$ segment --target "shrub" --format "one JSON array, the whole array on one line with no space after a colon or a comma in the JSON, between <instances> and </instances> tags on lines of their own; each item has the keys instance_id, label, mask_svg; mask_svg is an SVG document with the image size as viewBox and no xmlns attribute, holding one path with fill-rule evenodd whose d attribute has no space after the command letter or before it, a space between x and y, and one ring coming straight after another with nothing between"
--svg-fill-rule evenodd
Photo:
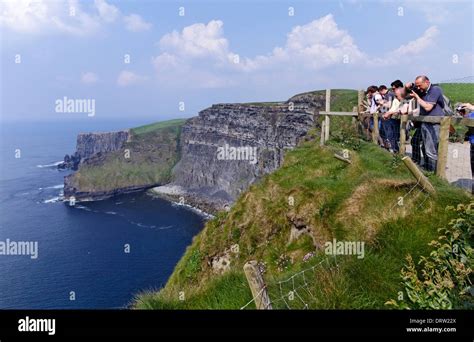
<instances>
[{"instance_id":1,"label":"shrub","mask_svg":"<svg viewBox=\"0 0 474 342\"><path fill-rule=\"evenodd\" d=\"M421 257L417 268L411 255L407 255L407 263L401 271L401 276L403 280L404 290L400 293L398 301L391 299L385 304L404 309L435 309L472 308L474 302L470 293L472 284L471 278L473 257L472 238L474 222L474 201L467 205L458 204L457 208L450 206L445 209L454 212L459 216L450 221L447 227L438 229L440 235L437 240L431 241L429 245L435 248L428 257Z\"/></svg>"}]
</instances>

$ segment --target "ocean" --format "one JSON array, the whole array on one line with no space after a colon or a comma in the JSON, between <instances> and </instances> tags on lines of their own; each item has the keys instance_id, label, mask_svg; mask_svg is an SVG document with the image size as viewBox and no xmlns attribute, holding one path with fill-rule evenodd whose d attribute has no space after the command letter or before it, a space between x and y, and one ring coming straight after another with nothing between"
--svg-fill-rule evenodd
<instances>
[{"instance_id":1,"label":"ocean","mask_svg":"<svg viewBox=\"0 0 474 342\"><path fill-rule=\"evenodd\" d=\"M78 203L75 207L71 207L61 201L63 177L71 171L58 171L56 165L66 155L74 152L76 136L79 132L114 130L137 126L147 122L92 122L87 120L74 123L66 122L36 123L2 123L0 134L0 242L28 242L37 243L37 258L27 255L0 255L0 309L79 309L124 308L132 301L134 294L151 289L158 289L164 285L192 239L203 227L205 220L203 216L194 211L179 205L138 192L96 202Z\"/></svg>"}]
</instances>

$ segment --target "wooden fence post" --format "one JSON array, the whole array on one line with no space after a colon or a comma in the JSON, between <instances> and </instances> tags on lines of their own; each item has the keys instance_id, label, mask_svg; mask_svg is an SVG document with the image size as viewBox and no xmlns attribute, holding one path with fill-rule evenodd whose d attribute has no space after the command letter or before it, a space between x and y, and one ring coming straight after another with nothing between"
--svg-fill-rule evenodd
<instances>
[{"instance_id":1,"label":"wooden fence post","mask_svg":"<svg viewBox=\"0 0 474 342\"><path fill-rule=\"evenodd\" d=\"M411 159L410 157L406 156L401 159L402 160L406 166L423 188L425 190L429 193L431 194L435 194L436 190L435 189L424 174L420 171L416 165Z\"/></svg>"},{"instance_id":2,"label":"wooden fence post","mask_svg":"<svg viewBox=\"0 0 474 342\"><path fill-rule=\"evenodd\" d=\"M358 107L357 112L359 113L363 112L363 103L365 94L364 96L364 90L359 90L358 93Z\"/></svg>"},{"instance_id":3,"label":"wooden fence post","mask_svg":"<svg viewBox=\"0 0 474 342\"><path fill-rule=\"evenodd\" d=\"M378 124L379 123L378 112L374 112L376 113L373 113L373 125L374 125L372 133L372 141L376 144L378 144L379 133L379 129Z\"/></svg>"},{"instance_id":4,"label":"wooden fence post","mask_svg":"<svg viewBox=\"0 0 474 342\"><path fill-rule=\"evenodd\" d=\"M436 174L441 178L446 179L446 170L448 153L449 137L450 118L451 117L447 116L442 118L440 125L439 139L438 152L438 156Z\"/></svg>"},{"instance_id":5,"label":"wooden fence post","mask_svg":"<svg viewBox=\"0 0 474 342\"><path fill-rule=\"evenodd\" d=\"M331 89L326 89L325 111L328 112L330 112L330 103L331 93Z\"/></svg>"},{"instance_id":6,"label":"wooden fence post","mask_svg":"<svg viewBox=\"0 0 474 342\"><path fill-rule=\"evenodd\" d=\"M255 303L257 309L272 309L271 302L262 276L258 267L257 261L248 261L244 266L244 271L252 293Z\"/></svg>"},{"instance_id":7,"label":"wooden fence post","mask_svg":"<svg viewBox=\"0 0 474 342\"><path fill-rule=\"evenodd\" d=\"M324 146L325 142L325 121L322 121L321 126L321 131L320 146Z\"/></svg>"},{"instance_id":8,"label":"wooden fence post","mask_svg":"<svg viewBox=\"0 0 474 342\"><path fill-rule=\"evenodd\" d=\"M401 115L400 120L400 140L399 153L400 155L404 155L406 152L406 128L408 120L408 115Z\"/></svg>"},{"instance_id":9,"label":"wooden fence post","mask_svg":"<svg viewBox=\"0 0 474 342\"><path fill-rule=\"evenodd\" d=\"M325 142L329 140L330 128L330 120L329 115L326 115L325 118ZM325 109L326 113L329 113L330 111L330 105L331 93L331 89L326 89L326 96Z\"/></svg>"},{"instance_id":10,"label":"wooden fence post","mask_svg":"<svg viewBox=\"0 0 474 342\"><path fill-rule=\"evenodd\" d=\"M330 119L329 115L326 115L325 118L325 142L329 140L330 130Z\"/></svg>"}]
</instances>

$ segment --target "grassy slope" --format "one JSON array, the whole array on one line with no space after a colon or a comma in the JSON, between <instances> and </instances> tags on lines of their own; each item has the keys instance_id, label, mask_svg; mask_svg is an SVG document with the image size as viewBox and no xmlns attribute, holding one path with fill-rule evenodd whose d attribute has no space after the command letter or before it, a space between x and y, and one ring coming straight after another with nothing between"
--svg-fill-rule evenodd
<instances>
[{"instance_id":1,"label":"grassy slope","mask_svg":"<svg viewBox=\"0 0 474 342\"><path fill-rule=\"evenodd\" d=\"M440 85L444 93L451 101L452 105L458 102L465 103L465 102L474 103L474 84L464 83L445 83Z\"/></svg>"},{"instance_id":2,"label":"grassy slope","mask_svg":"<svg viewBox=\"0 0 474 342\"><path fill-rule=\"evenodd\" d=\"M413 187L413 178L401 163L388 153L369 143L362 143L360 151L351 151L352 166L333 158L333 153L351 145L333 143L321 149L316 141L310 141L287 153L284 166L243 193L230 212L220 214L206 225L203 231L197 235L176 267L166 286L158 292L148 291L138 295L133 302L134 308L161 309L238 309L252 298L241 267L247 260L257 260L266 263L265 277L272 300L280 298L276 281L286 279L297 271L311 266L325 259L322 245L333 238L340 240L366 240L365 259L358 259L354 256L341 256L337 257L338 269L325 264L306 279L312 296L302 291L303 300L313 308L384 308L385 301L394 297L401 288L399 273L407 253L417 258L430 252L427 243L437 236L437 228L447 223L451 217L444 210L445 206L468 201L468 195L435 177L431 177L439 196L427 200L418 208L423 199L422 194L406 197L404 206L390 208ZM222 253L235 243L239 245L240 254L232 256L230 271L221 275L215 274L209 264L211 258ZM339 98L333 97L331 107L335 110L351 110L357 101L356 92L343 90ZM312 228L312 234L303 236L294 242L288 244L291 224L288 217L297 218ZM316 255L307 262L302 261L304 254L312 251ZM285 308L281 300L273 305L277 308ZM294 198L294 207L288 204L289 195ZM181 290L186 300L178 300ZM331 128L339 125L331 121ZM295 301L291 307L299 307Z\"/></svg>"},{"instance_id":3,"label":"grassy slope","mask_svg":"<svg viewBox=\"0 0 474 342\"><path fill-rule=\"evenodd\" d=\"M163 183L169 180L171 169L179 159L178 152L178 145L180 130L184 120L171 120L143 126L131 129L131 140L127 142L122 150L107 154L104 160L93 165L83 164L74 176L74 181L81 191L107 191L119 188ZM128 148L131 157L125 159L125 152Z\"/></svg>"},{"instance_id":4,"label":"grassy slope","mask_svg":"<svg viewBox=\"0 0 474 342\"><path fill-rule=\"evenodd\" d=\"M283 167L243 194L229 213L223 213L207 224L205 228L194 240L179 263L165 288L160 293L145 293L138 297L136 308L238 308L252 299L241 268L246 261L253 259L265 262L267 266L266 279L272 285L277 279L284 279L301 268L307 267L324 257L322 250L315 247L311 238L305 236L288 245L290 230L288 215L296 216L312 227L314 239L319 246L334 237L340 240L361 240L367 242L365 259L360 260L350 256L338 257L339 272L335 273L325 268L312 280L310 290L320 294L312 303L312 308L382 308L385 301L395 296L400 284L399 272L404 262L405 255L409 253L416 257L429 253L427 243L437 235L436 229L451 219L444 211L446 205L467 201L467 195L443 182L432 178L440 195L435 199L428 199L419 211L416 207L423 197L407 198L403 208L390 209L412 186L412 177L401 164L392 168L392 157L375 146L364 142L360 151L352 154L354 164L348 165L332 157L336 146L321 148L315 143L309 142L288 153ZM239 244L240 254L231 260L231 271L223 276L215 275L207 263L208 258L222 252L234 244ZM283 254L294 261L279 271L279 260ZM307 265L301 261L307 252L316 252L316 256ZM185 291L187 301L177 301L179 291ZM292 208L287 202L290 195L296 200ZM277 288L271 286L270 291L278 292Z\"/></svg>"}]
</instances>

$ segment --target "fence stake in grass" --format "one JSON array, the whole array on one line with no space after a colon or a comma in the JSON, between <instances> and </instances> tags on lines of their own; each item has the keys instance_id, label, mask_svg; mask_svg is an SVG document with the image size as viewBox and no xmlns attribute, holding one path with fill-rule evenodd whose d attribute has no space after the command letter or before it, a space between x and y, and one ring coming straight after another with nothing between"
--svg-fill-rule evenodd
<instances>
[{"instance_id":1,"label":"fence stake in grass","mask_svg":"<svg viewBox=\"0 0 474 342\"><path fill-rule=\"evenodd\" d=\"M335 158L343 161L349 164L352 164L351 160L347 158L343 157L345 156L338 155L337 153L335 154L334 155Z\"/></svg>"},{"instance_id":2,"label":"fence stake in grass","mask_svg":"<svg viewBox=\"0 0 474 342\"><path fill-rule=\"evenodd\" d=\"M330 127L330 120L329 115L326 115L325 118L325 141L328 141L329 139ZM326 96L325 109L326 113L329 113L330 111L330 105L331 93L331 89L326 89Z\"/></svg>"},{"instance_id":3,"label":"fence stake in grass","mask_svg":"<svg viewBox=\"0 0 474 342\"><path fill-rule=\"evenodd\" d=\"M329 140L330 132L330 119L329 115L326 115L325 118L325 142Z\"/></svg>"},{"instance_id":4,"label":"fence stake in grass","mask_svg":"<svg viewBox=\"0 0 474 342\"><path fill-rule=\"evenodd\" d=\"M358 107L357 112L360 113L364 112L363 102L364 100L364 90L359 90L358 93Z\"/></svg>"},{"instance_id":5,"label":"fence stake in grass","mask_svg":"<svg viewBox=\"0 0 474 342\"><path fill-rule=\"evenodd\" d=\"M321 131L320 146L324 146L325 138L325 123L324 120L321 124Z\"/></svg>"},{"instance_id":6,"label":"fence stake in grass","mask_svg":"<svg viewBox=\"0 0 474 342\"><path fill-rule=\"evenodd\" d=\"M408 115L401 115L400 120L400 142L399 151L400 155L404 155L406 152L406 128L408 120Z\"/></svg>"},{"instance_id":7,"label":"fence stake in grass","mask_svg":"<svg viewBox=\"0 0 474 342\"><path fill-rule=\"evenodd\" d=\"M440 124L439 142L438 149L438 154L437 167L436 174L441 178L446 179L446 173L447 159L448 151L449 137L450 117L443 117Z\"/></svg>"},{"instance_id":8,"label":"fence stake in grass","mask_svg":"<svg viewBox=\"0 0 474 342\"><path fill-rule=\"evenodd\" d=\"M261 273L258 267L257 261L248 261L244 266L244 271L251 290L252 296L254 301L257 309L272 309L271 301L269 296Z\"/></svg>"},{"instance_id":9,"label":"fence stake in grass","mask_svg":"<svg viewBox=\"0 0 474 342\"><path fill-rule=\"evenodd\" d=\"M378 143L379 133L379 128L378 123L379 121L378 112L375 112L373 115L373 126L374 124L372 135L372 141L376 144Z\"/></svg>"},{"instance_id":10,"label":"fence stake in grass","mask_svg":"<svg viewBox=\"0 0 474 342\"><path fill-rule=\"evenodd\" d=\"M420 184L423 188L425 190L429 193L434 195L436 192L435 188L432 185L427 178L418 168L411 158L407 156L406 156L402 158L402 160L409 170Z\"/></svg>"}]
</instances>

